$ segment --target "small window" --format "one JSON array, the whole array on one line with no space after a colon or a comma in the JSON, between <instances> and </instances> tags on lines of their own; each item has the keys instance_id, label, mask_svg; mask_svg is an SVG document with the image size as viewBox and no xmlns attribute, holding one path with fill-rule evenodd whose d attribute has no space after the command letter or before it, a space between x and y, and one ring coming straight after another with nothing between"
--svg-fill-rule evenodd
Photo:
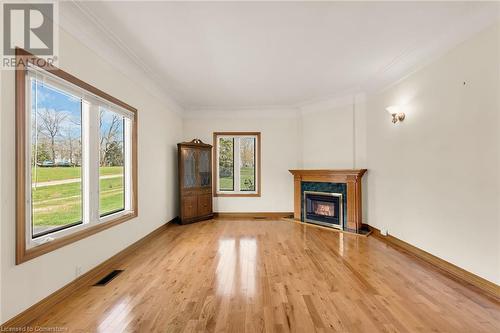
<instances>
[{"instance_id":1,"label":"small window","mask_svg":"<svg viewBox=\"0 0 500 333\"><path fill-rule=\"evenodd\" d=\"M17 49L16 87L17 165L17 253L16 262L20 263L137 216L137 172L134 167L137 155L136 148L136 110L124 103L81 81L67 73L48 64L23 50Z\"/></svg>"},{"instance_id":2,"label":"small window","mask_svg":"<svg viewBox=\"0 0 500 333\"><path fill-rule=\"evenodd\" d=\"M214 183L216 196L260 196L260 133L254 132L243 132L239 133L225 132L218 132L214 134L214 144L216 157L214 171L215 172Z\"/></svg>"},{"instance_id":3,"label":"small window","mask_svg":"<svg viewBox=\"0 0 500 333\"><path fill-rule=\"evenodd\" d=\"M218 140L218 179L219 191L234 191L234 137L219 137Z\"/></svg>"}]
</instances>

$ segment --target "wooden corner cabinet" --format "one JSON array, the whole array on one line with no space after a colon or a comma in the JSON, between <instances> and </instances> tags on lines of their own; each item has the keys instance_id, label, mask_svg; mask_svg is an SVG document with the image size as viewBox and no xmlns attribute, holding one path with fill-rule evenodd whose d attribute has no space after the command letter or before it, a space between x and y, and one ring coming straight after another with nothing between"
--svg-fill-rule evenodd
<instances>
[{"instance_id":1,"label":"wooden corner cabinet","mask_svg":"<svg viewBox=\"0 0 500 333\"><path fill-rule=\"evenodd\" d=\"M198 139L194 139L189 142L178 143L178 164L180 208L180 223L185 224L213 218L212 199L212 146L204 143Z\"/></svg>"}]
</instances>

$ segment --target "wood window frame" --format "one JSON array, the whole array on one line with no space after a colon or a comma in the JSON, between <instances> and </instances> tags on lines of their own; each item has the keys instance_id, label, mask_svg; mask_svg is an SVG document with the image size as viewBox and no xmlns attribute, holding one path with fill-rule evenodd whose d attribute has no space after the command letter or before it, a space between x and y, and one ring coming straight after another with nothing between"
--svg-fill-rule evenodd
<instances>
[{"instance_id":1,"label":"wood window frame","mask_svg":"<svg viewBox=\"0 0 500 333\"><path fill-rule=\"evenodd\" d=\"M214 155L212 159L213 161L213 193L214 197L261 197L261 132L213 132L213 145L214 149L213 153ZM243 193L239 192L235 193L218 193L217 188L218 179L217 170L218 170L217 165L218 162L217 157L217 153L218 149L217 138L220 136L254 136L257 138L256 151L257 149L256 156L257 162L255 166L257 168L256 172L257 180L256 184L257 188L255 193Z\"/></svg>"},{"instance_id":2,"label":"wood window frame","mask_svg":"<svg viewBox=\"0 0 500 333\"><path fill-rule=\"evenodd\" d=\"M138 121L137 109L87 83L20 48L16 48L15 98L16 143L16 265L17 265L67 245L134 218L138 217L138 165L137 161ZM27 161L26 154L27 139L26 135L27 131L26 88L27 64L31 64L59 78L93 94L107 101L131 112L133 116L131 139L131 163L132 167L131 192L131 211L128 213L87 228L61 237L49 242L27 249L26 244L26 198L27 194L26 185L27 180L25 170Z\"/></svg>"}]
</instances>

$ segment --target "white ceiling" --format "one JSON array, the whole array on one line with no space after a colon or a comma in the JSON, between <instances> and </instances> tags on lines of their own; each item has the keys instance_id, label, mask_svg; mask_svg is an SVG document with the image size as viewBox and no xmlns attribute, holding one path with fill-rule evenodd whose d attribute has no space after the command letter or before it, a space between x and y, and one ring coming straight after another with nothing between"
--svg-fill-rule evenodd
<instances>
[{"instance_id":1,"label":"white ceiling","mask_svg":"<svg viewBox=\"0 0 500 333\"><path fill-rule=\"evenodd\" d=\"M232 2L114 2L89 2L74 4L102 32L101 36L110 39L166 93L186 109L259 107L268 106L295 106L310 102L380 87L400 77L416 66L457 43L499 17L497 3L461 2ZM89 25L82 24L74 32L83 36L82 27ZM87 38L90 43L96 42Z\"/></svg>"}]
</instances>

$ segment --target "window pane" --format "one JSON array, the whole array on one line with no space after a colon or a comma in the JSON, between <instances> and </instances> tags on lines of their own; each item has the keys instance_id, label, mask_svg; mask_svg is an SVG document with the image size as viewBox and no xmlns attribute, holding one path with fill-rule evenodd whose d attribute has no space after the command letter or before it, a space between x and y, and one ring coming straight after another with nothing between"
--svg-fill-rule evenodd
<instances>
[{"instance_id":1,"label":"window pane","mask_svg":"<svg viewBox=\"0 0 500 333\"><path fill-rule=\"evenodd\" d=\"M221 137L219 140L219 191L234 191L234 139Z\"/></svg>"},{"instance_id":2,"label":"window pane","mask_svg":"<svg viewBox=\"0 0 500 333\"><path fill-rule=\"evenodd\" d=\"M241 137L240 140L240 191L255 191L255 138L251 137Z\"/></svg>"},{"instance_id":3,"label":"window pane","mask_svg":"<svg viewBox=\"0 0 500 333\"><path fill-rule=\"evenodd\" d=\"M114 112L101 108L100 111L100 155L99 178L99 213L101 217L107 215L121 211L125 209L125 188L124 184L125 166L125 148L124 150L125 122L124 117Z\"/></svg>"},{"instance_id":4,"label":"window pane","mask_svg":"<svg viewBox=\"0 0 500 333\"><path fill-rule=\"evenodd\" d=\"M196 185L196 176L195 172L196 168L195 151L194 149L185 149L183 152L185 157L184 158L184 178L183 176L184 182L184 187L188 188L195 187Z\"/></svg>"},{"instance_id":5,"label":"window pane","mask_svg":"<svg viewBox=\"0 0 500 333\"><path fill-rule=\"evenodd\" d=\"M81 162L82 154L81 143L82 123L81 100L56 88L35 80L31 80L31 177L31 212L32 234L33 238L47 234L51 232L82 223L82 181Z\"/></svg>"},{"instance_id":6,"label":"window pane","mask_svg":"<svg viewBox=\"0 0 500 333\"><path fill-rule=\"evenodd\" d=\"M200 185L203 187L210 186L211 184L210 159L211 150L201 150L199 153L199 169Z\"/></svg>"}]
</instances>

